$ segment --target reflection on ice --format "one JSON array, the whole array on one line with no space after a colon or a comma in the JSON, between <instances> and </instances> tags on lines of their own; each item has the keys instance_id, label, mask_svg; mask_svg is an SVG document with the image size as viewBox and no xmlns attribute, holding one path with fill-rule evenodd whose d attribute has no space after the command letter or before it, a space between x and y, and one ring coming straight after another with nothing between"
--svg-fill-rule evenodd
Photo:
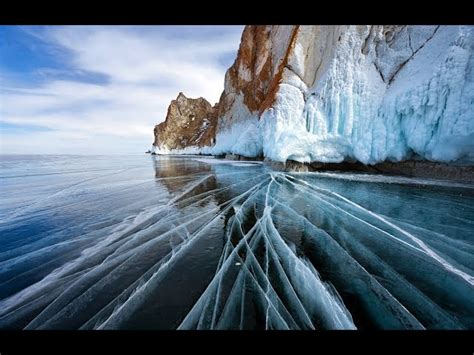
<instances>
[{"instance_id":1,"label":"reflection on ice","mask_svg":"<svg viewBox=\"0 0 474 355\"><path fill-rule=\"evenodd\" d=\"M59 174L56 181L57 191L38 177L21 177L15 172L3 175L2 184L8 187L29 184L31 193L41 197L27 209L17 196L4 196L13 206L0 223L0 327L35 329L383 329L474 328L474 191L471 186L439 183L432 181L343 174L293 174L273 171L259 163L245 163L188 157L154 157L152 175L147 162L123 161L119 164L82 172L75 178Z\"/></svg>"}]
</instances>

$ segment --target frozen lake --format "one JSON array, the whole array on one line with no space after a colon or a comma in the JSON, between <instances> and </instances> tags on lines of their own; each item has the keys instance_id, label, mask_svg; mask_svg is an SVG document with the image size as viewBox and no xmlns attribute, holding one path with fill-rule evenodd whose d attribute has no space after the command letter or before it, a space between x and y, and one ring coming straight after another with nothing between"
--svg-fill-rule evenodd
<instances>
[{"instance_id":1,"label":"frozen lake","mask_svg":"<svg viewBox=\"0 0 474 355\"><path fill-rule=\"evenodd\" d=\"M443 329L474 328L474 186L440 181L346 173L287 173L274 171L259 162L240 162L188 156L0 156L0 328L53 329Z\"/></svg>"}]
</instances>

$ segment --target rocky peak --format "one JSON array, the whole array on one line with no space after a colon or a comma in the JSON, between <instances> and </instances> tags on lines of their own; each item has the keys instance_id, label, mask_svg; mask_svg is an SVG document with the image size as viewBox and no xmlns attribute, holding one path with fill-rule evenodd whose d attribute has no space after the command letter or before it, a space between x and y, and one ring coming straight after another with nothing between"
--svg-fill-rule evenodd
<instances>
[{"instance_id":1,"label":"rocky peak","mask_svg":"<svg viewBox=\"0 0 474 355\"><path fill-rule=\"evenodd\" d=\"M187 98L181 91L175 100L171 101L165 121L157 125L154 130L155 136L154 146L165 150L178 149L182 149L188 146L196 146L200 147L212 144L212 140L215 136L215 130L217 119L217 108L212 106L207 100L201 97L196 99Z\"/></svg>"},{"instance_id":2,"label":"rocky peak","mask_svg":"<svg viewBox=\"0 0 474 355\"><path fill-rule=\"evenodd\" d=\"M183 92L179 92L178 97L177 95L176 101L181 102L183 102L189 99L184 95L184 93Z\"/></svg>"}]
</instances>

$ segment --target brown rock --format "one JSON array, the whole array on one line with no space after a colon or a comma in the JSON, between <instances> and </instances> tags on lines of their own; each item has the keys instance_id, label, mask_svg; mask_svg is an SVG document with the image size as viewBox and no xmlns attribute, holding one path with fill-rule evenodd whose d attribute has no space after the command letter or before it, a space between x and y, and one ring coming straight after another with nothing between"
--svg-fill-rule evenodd
<instances>
[{"instance_id":1,"label":"brown rock","mask_svg":"<svg viewBox=\"0 0 474 355\"><path fill-rule=\"evenodd\" d=\"M153 145L160 148L171 149L182 149L189 146L199 146L199 147L211 145L215 136L215 132L217 120L217 111L216 107L212 107L210 103L203 98L194 99L188 98L181 91L177 98L170 103L165 121L157 125L154 130L155 140Z\"/></svg>"},{"instance_id":2,"label":"brown rock","mask_svg":"<svg viewBox=\"0 0 474 355\"><path fill-rule=\"evenodd\" d=\"M227 71L225 77L225 88L218 105L218 130L227 128L235 121L249 118L240 116L246 111L252 115L259 115L272 104L281 80L283 71L288 62L288 55L292 50L299 26L271 26L251 25L245 27L235 62ZM240 101L235 99L239 96L243 99ZM244 112L242 106L246 107Z\"/></svg>"}]
</instances>

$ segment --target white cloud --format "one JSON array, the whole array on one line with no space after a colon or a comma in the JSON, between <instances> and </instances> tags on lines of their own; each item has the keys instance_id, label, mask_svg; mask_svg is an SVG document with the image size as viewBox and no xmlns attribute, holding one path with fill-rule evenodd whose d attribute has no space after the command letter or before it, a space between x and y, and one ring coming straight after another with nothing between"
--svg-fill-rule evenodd
<instances>
[{"instance_id":1,"label":"white cloud","mask_svg":"<svg viewBox=\"0 0 474 355\"><path fill-rule=\"evenodd\" d=\"M55 71L42 70L41 75L53 78L39 87L21 87L15 82L3 80L1 86L0 120L10 124L43 126L54 131L16 134L2 134L1 153L118 153L141 152L149 147L152 141L153 126L164 120L169 103L181 90L189 97L203 96L212 103L216 103L223 89L224 73L227 68L221 63L222 56L234 57L238 46L242 27L202 27L178 27L119 26L91 27L68 26L64 27L48 27L40 31L26 30L40 40L70 51L72 56L65 56L72 71L97 73L107 77L106 84L95 84L69 80L58 80Z\"/></svg>"}]
</instances>

